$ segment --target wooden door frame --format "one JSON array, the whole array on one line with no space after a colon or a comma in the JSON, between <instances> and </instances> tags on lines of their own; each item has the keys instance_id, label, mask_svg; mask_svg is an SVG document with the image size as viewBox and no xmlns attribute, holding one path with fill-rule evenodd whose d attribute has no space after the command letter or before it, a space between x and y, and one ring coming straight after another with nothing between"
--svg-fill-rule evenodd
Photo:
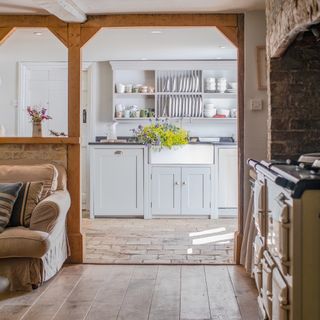
<instances>
[{"instance_id":1,"label":"wooden door frame","mask_svg":"<svg viewBox=\"0 0 320 320\"><path fill-rule=\"evenodd\" d=\"M48 28L68 49L68 131L69 137L80 139L80 116L81 108L80 104L81 84L81 49L100 29L105 27L114 28L171 27L215 27L223 33L238 49L238 160L239 189L238 229L235 239L235 259L238 264L243 232L244 200L244 14L116 14L108 15L88 16L86 23L66 23L51 15L44 16L26 15L0 15L0 44L18 27L41 27ZM71 197L71 206L68 216L68 233L71 250L71 262L82 263L84 255L84 241L81 229L81 219L80 160L80 143L68 145L68 187Z\"/></svg>"}]
</instances>

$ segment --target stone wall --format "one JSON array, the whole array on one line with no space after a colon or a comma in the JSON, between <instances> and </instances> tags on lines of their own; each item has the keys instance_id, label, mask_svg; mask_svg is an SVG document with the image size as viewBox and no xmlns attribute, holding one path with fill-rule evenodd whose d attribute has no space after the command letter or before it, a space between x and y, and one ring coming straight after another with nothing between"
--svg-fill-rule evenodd
<instances>
[{"instance_id":1,"label":"stone wall","mask_svg":"<svg viewBox=\"0 0 320 320\"><path fill-rule=\"evenodd\" d=\"M296 37L303 30L311 23L320 22L320 0L266 0L267 33L267 43L269 56L273 57L277 57L281 56L288 46Z\"/></svg>"},{"instance_id":2,"label":"stone wall","mask_svg":"<svg viewBox=\"0 0 320 320\"><path fill-rule=\"evenodd\" d=\"M270 88L269 129L269 156L274 159L287 158L296 158L302 153L304 153L320 151L320 49L320 43L311 32L305 32L302 39L298 39L293 43L282 57L277 59L272 59L270 65Z\"/></svg>"},{"instance_id":3,"label":"stone wall","mask_svg":"<svg viewBox=\"0 0 320 320\"><path fill-rule=\"evenodd\" d=\"M320 21L320 0L266 0L267 35L267 53L269 73L268 86L268 157L274 159L296 158L303 153L320 151L320 110L319 106L320 96L320 43L309 30L311 25L315 26L320 31L317 25Z\"/></svg>"},{"instance_id":4,"label":"stone wall","mask_svg":"<svg viewBox=\"0 0 320 320\"><path fill-rule=\"evenodd\" d=\"M7 163L18 161L21 162L21 160L28 164L32 162L47 162L59 164L64 165L67 169L67 146L60 144L0 144L0 162L2 163L6 162Z\"/></svg>"}]
</instances>

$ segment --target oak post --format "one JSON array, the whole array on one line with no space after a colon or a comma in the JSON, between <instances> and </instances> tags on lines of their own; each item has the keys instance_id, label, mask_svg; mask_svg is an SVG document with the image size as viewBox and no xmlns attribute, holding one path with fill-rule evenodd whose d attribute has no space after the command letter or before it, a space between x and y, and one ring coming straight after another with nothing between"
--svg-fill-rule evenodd
<instances>
[{"instance_id":1,"label":"oak post","mask_svg":"<svg viewBox=\"0 0 320 320\"><path fill-rule=\"evenodd\" d=\"M236 264L240 264L240 256L242 240L243 236L244 220L244 167L245 163L244 154L244 15L239 13L238 18L237 38L238 40L238 113L238 124L237 129L238 143L237 148L238 146L238 230L235 235L235 260Z\"/></svg>"},{"instance_id":2,"label":"oak post","mask_svg":"<svg viewBox=\"0 0 320 320\"><path fill-rule=\"evenodd\" d=\"M80 143L76 144L68 147L68 189L70 193L72 201L68 216L68 234L71 251L71 255L70 262L77 263L83 263L83 236L81 232L81 188ZM81 67L81 53L80 30L80 24L69 24L68 27L68 131L69 137L73 137L80 138L80 121Z\"/></svg>"}]
</instances>

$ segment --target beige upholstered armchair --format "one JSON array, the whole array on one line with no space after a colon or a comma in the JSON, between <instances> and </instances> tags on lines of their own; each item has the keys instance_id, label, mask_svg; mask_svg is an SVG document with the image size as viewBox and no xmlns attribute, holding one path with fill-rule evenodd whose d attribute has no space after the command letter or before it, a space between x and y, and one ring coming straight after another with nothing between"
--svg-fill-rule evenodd
<instances>
[{"instance_id":1,"label":"beige upholstered armchair","mask_svg":"<svg viewBox=\"0 0 320 320\"><path fill-rule=\"evenodd\" d=\"M4 277L8 279L10 284L9 290L30 290L40 285L52 277L59 271L69 254L69 250L66 229L66 219L67 213L70 207L70 197L66 187L66 172L64 167L50 164L41 164L39 165L0 165L0 183L18 182L26 182L43 181L48 191L44 198L36 206L32 213L29 227L20 226L16 227L7 227L0 235L0 277Z\"/></svg>"}]
</instances>

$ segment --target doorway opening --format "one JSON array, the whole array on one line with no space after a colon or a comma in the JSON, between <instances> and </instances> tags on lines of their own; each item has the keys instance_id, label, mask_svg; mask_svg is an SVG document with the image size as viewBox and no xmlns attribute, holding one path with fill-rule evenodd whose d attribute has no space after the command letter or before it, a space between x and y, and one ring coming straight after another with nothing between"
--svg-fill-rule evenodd
<instances>
[{"instance_id":1,"label":"doorway opening","mask_svg":"<svg viewBox=\"0 0 320 320\"><path fill-rule=\"evenodd\" d=\"M237 82L238 76L237 49L217 28L177 28L153 29L147 28L121 29L103 28L82 49L83 61L81 102L82 110L82 176L83 232L85 236L85 262L95 263L190 264L219 264L234 263L234 237L238 227L238 198L237 111L238 107ZM153 124L161 126L164 122L187 131L190 139L190 144L159 151L138 143L134 139L132 130ZM116 122L116 139L111 128L115 127Z\"/></svg>"}]
</instances>

